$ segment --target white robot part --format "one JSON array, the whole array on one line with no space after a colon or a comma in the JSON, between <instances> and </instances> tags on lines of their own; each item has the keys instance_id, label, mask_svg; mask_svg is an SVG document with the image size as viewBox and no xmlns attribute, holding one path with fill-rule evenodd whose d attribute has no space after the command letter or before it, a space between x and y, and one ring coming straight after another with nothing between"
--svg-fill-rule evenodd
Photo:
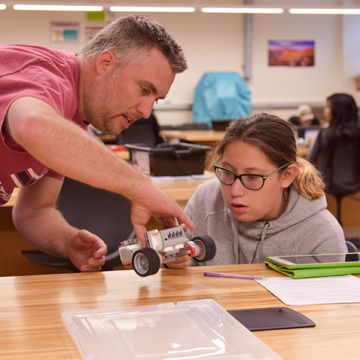
<instances>
[{"instance_id":1,"label":"white robot part","mask_svg":"<svg viewBox=\"0 0 360 360\"><path fill-rule=\"evenodd\" d=\"M119 252L122 264L126 267L132 266L137 274L141 276L146 276L155 274L163 263L167 263L175 260L177 256L183 255L187 255L194 258L197 262L203 262L211 260L215 256L216 250L216 245L212 238L206 235L193 238L192 240L188 240L184 231L183 226L178 226L170 229L160 230L151 230L146 232L145 236L147 244L147 248L143 248L141 242L137 239L128 240L123 242L119 248Z\"/></svg>"}]
</instances>

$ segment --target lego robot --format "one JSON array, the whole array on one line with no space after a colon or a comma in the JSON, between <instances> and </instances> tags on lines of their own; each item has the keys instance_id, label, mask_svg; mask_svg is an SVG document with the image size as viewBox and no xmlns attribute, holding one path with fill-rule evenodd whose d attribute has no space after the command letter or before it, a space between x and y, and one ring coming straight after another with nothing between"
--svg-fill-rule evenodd
<instances>
[{"instance_id":1,"label":"lego robot","mask_svg":"<svg viewBox=\"0 0 360 360\"><path fill-rule=\"evenodd\" d=\"M140 276L147 276L157 273L161 265L175 260L176 256L186 254L193 258L199 262L203 262L211 260L215 256L216 250L216 245L212 238L206 235L196 237L191 240L187 239L182 226L172 228L163 230L150 230L145 233L147 248L144 248L141 243L137 238L131 240L127 240L121 243L119 247L119 252L122 263L127 267L132 266L136 273Z\"/></svg>"}]
</instances>

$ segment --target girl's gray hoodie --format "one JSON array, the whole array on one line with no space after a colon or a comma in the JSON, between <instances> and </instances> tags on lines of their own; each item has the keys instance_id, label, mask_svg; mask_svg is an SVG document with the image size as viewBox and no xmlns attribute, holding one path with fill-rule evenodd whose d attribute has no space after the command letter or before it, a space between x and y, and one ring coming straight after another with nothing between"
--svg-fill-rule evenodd
<instances>
[{"instance_id":1,"label":"girl's gray hoodie","mask_svg":"<svg viewBox=\"0 0 360 360\"><path fill-rule=\"evenodd\" d=\"M243 222L236 220L227 207L222 197L220 182L215 178L199 186L195 193L189 201L185 209L186 213L194 223L197 228L193 231L189 230L186 234L189 239L196 236L207 235L213 238L216 243L217 251L214 259L200 265L219 265L243 263L264 262L267 256L294 255L317 253L328 253L347 252L343 230L334 216L326 209L327 205L325 195L313 201L308 200L291 187L287 207L282 215L275 220L266 222L262 221L248 222Z\"/></svg>"}]
</instances>

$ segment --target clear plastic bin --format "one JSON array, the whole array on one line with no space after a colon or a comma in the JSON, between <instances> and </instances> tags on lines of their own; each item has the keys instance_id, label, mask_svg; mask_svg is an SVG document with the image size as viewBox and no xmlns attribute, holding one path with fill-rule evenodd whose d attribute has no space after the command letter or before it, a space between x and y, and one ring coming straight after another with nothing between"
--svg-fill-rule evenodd
<instances>
[{"instance_id":1,"label":"clear plastic bin","mask_svg":"<svg viewBox=\"0 0 360 360\"><path fill-rule=\"evenodd\" d=\"M228 313L213 300L197 300L199 301L179 302L176 306L172 303L141 307L63 313L62 315L63 321L84 360L133 360L137 359L148 360L173 359L182 360L201 359L222 360L235 359L278 360L283 359L272 350Z\"/></svg>"}]
</instances>

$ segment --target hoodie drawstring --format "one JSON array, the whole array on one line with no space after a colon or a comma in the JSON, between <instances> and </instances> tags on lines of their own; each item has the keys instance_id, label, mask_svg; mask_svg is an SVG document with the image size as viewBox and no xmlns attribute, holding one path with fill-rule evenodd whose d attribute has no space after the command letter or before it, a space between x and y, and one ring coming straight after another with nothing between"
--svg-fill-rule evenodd
<instances>
[{"instance_id":1,"label":"hoodie drawstring","mask_svg":"<svg viewBox=\"0 0 360 360\"><path fill-rule=\"evenodd\" d=\"M263 245L267 230L270 225L270 223L268 222L266 222L262 230L261 236L260 238L260 242L256 248L252 262L253 263L259 263L263 250Z\"/></svg>"},{"instance_id":2,"label":"hoodie drawstring","mask_svg":"<svg viewBox=\"0 0 360 360\"><path fill-rule=\"evenodd\" d=\"M234 247L235 260L235 264L239 264L240 263L239 246L239 242L240 240L239 235L234 241L233 245ZM238 229L239 223L237 219L235 223L236 229ZM234 233L236 234L238 230Z\"/></svg>"}]
</instances>

